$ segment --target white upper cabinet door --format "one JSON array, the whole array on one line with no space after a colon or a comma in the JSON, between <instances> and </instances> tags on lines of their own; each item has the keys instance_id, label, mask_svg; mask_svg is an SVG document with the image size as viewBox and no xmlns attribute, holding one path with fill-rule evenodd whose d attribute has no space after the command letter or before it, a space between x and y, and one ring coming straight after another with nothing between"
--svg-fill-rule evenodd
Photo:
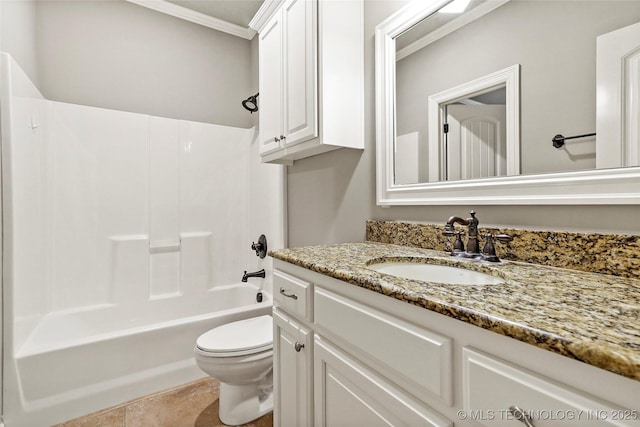
<instances>
[{"instance_id":1,"label":"white upper cabinet door","mask_svg":"<svg viewBox=\"0 0 640 427\"><path fill-rule=\"evenodd\" d=\"M626 166L640 166L640 22L597 37L597 129L596 168L604 168Z\"/></svg>"},{"instance_id":2,"label":"white upper cabinet door","mask_svg":"<svg viewBox=\"0 0 640 427\"><path fill-rule=\"evenodd\" d=\"M259 57L260 71L259 76L260 98L260 154L267 154L280 149L280 137L282 133L282 44L282 20L280 14L275 14L259 35Z\"/></svg>"},{"instance_id":3,"label":"white upper cabinet door","mask_svg":"<svg viewBox=\"0 0 640 427\"><path fill-rule=\"evenodd\" d=\"M288 146L309 140L318 136L317 99L317 16L318 4L316 0L288 0L282 10L284 49L284 78L283 82L284 90L284 145Z\"/></svg>"}]
</instances>

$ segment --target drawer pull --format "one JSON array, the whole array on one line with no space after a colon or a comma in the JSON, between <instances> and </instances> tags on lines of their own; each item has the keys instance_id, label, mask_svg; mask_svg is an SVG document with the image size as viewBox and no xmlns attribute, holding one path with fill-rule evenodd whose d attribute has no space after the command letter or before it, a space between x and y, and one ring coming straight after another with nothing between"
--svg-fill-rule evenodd
<instances>
[{"instance_id":1,"label":"drawer pull","mask_svg":"<svg viewBox=\"0 0 640 427\"><path fill-rule=\"evenodd\" d=\"M292 293L286 293L285 289L284 288L280 288L280 294L281 294L286 297L291 298L295 300L299 299L298 298L296 294Z\"/></svg>"},{"instance_id":2,"label":"drawer pull","mask_svg":"<svg viewBox=\"0 0 640 427\"><path fill-rule=\"evenodd\" d=\"M300 352L304 347L304 344L302 344L298 342L296 342L294 346L296 352Z\"/></svg>"},{"instance_id":3,"label":"drawer pull","mask_svg":"<svg viewBox=\"0 0 640 427\"><path fill-rule=\"evenodd\" d=\"M520 421L528 427L535 427L532 422L531 419L527 413L520 408L516 406L512 406L510 407L509 408L509 412L513 415L516 420Z\"/></svg>"}]
</instances>

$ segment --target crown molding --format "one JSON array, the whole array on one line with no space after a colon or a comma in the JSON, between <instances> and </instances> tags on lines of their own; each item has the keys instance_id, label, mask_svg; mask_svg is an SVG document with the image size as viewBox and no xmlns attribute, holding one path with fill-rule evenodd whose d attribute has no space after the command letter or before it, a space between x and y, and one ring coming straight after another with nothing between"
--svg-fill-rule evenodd
<instances>
[{"instance_id":1,"label":"crown molding","mask_svg":"<svg viewBox=\"0 0 640 427\"><path fill-rule=\"evenodd\" d=\"M250 22L249 27L255 31L260 32L264 26L271 17L277 11L284 0L265 0L261 7L256 13Z\"/></svg>"},{"instance_id":2,"label":"crown molding","mask_svg":"<svg viewBox=\"0 0 640 427\"><path fill-rule=\"evenodd\" d=\"M163 0L125 0L131 3L144 7L172 16L229 34L249 40L253 38L257 32L252 29L244 27L213 17L192 10Z\"/></svg>"}]
</instances>

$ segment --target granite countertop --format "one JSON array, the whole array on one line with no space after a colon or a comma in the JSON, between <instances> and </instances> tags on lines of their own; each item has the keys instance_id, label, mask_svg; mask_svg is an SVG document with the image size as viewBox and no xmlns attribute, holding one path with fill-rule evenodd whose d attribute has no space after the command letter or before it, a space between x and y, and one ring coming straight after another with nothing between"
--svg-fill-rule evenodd
<instances>
[{"instance_id":1,"label":"granite countertop","mask_svg":"<svg viewBox=\"0 0 640 427\"><path fill-rule=\"evenodd\" d=\"M472 262L450 257L446 252L380 243L366 242L304 247L270 251L272 257L445 315L636 380L640 381L640 280L518 262L507 261L497 264ZM446 285L405 279L379 273L366 267L374 261L406 260L407 256L415 261L463 267L503 278L505 284L491 285Z\"/></svg>"}]
</instances>

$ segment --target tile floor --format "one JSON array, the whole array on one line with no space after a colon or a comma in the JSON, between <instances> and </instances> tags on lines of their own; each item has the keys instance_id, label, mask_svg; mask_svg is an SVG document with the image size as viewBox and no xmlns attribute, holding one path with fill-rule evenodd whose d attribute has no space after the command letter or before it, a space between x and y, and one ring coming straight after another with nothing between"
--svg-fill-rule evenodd
<instances>
[{"instance_id":1,"label":"tile floor","mask_svg":"<svg viewBox=\"0 0 640 427\"><path fill-rule=\"evenodd\" d=\"M54 427L217 427L224 426L218 417L219 382L211 378L206 378L179 387L131 401L121 405L53 426ZM242 425L244 427L273 427L273 415L270 413L250 423Z\"/></svg>"}]
</instances>

